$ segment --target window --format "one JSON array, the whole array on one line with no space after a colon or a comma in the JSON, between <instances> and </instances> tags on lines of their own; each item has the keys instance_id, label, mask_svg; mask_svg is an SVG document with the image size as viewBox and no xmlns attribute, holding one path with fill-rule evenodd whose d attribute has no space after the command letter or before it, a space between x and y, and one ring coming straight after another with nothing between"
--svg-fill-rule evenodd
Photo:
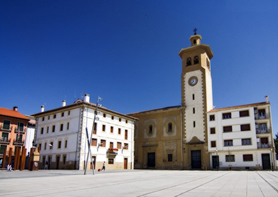
<instances>
[{"instance_id":1,"label":"window","mask_svg":"<svg viewBox=\"0 0 278 197\"><path fill-rule=\"evenodd\" d=\"M93 134L96 134L97 132L97 123L94 123Z\"/></svg>"},{"instance_id":2,"label":"window","mask_svg":"<svg viewBox=\"0 0 278 197\"><path fill-rule=\"evenodd\" d=\"M50 116L48 116L48 120L50 120Z\"/></svg>"},{"instance_id":3,"label":"window","mask_svg":"<svg viewBox=\"0 0 278 197\"><path fill-rule=\"evenodd\" d=\"M66 155L64 155L63 158L63 163L65 166L66 162Z\"/></svg>"},{"instance_id":4,"label":"window","mask_svg":"<svg viewBox=\"0 0 278 197\"><path fill-rule=\"evenodd\" d=\"M244 139L240 140L242 141L242 145L251 145L251 138L246 138L248 139Z\"/></svg>"},{"instance_id":5,"label":"window","mask_svg":"<svg viewBox=\"0 0 278 197\"><path fill-rule=\"evenodd\" d=\"M172 154L168 154L168 162L172 162L172 159L173 155Z\"/></svg>"},{"instance_id":6,"label":"window","mask_svg":"<svg viewBox=\"0 0 278 197\"><path fill-rule=\"evenodd\" d=\"M153 129L152 125L149 125L149 134L152 134L152 129L153 131L152 127Z\"/></svg>"},{"instance_id":7,"label":"window","mask_svg":"<svg viewBox=\"0 0 278 197\"><path fill-rule=\"evenodd\" d=\"M124 149L126 149L127 151L128 147L128 143L124 143Z\"/></svg>"},{"instance_id":8,"label":"window","mask_svg":"<svg viewBox=\"0 0 278 197\"><path fill-rule=\"evenodd\" d=\"M172 123L168 123L168 132L172 132Z\"/></svg>"},{"instance_id":9,"label":"window","mask_svg":"<svg viewBox=\"0 0 278 197\"><path fill-rule=\"evenodd\" d=\"M61 147L61 141L58 141L58 149L62 148Z\"/></svg>"},{"instance_id":10,"label":"window","mask_svg":"<svg viewBox=\"0 0 278 197\"><path fill-rule=\"evenodd\" d=\"M110 142L110 144L109 148L113 149L113 142Z\"/></svg>"},{"instance_id":11,"label":"window","mask_svg":"<svg viewBox=\"0 0 278 197\"><path fill-rule=\"evenodd\" d=\"M121 142L117 142L117 148L120 149L122 148L122 143Z\"/></svg>"},{"instance_id":12,"label":"window","mask_svg":"<svg viewBox=\"0 0 278 197\"><path fill-rule=\"evenodd\" d=\"M44 119L46 118L42 117L42 121L44 121Z\"/></svg>"},{"instance_id":13,"label":"window","mask_svg":"<svg viewBox=\"0 0 278 197\"><path fill-rule=\"evenodd\" d=\"M5 145L1 145L0 148L0 154L4 154L4 150L8 147ZM7 150L7 152L8 152L8 151Z\"/></svg>"},{"instance_id":14,"label":"window","mask_svg":"<svg viewBox=\"0 0 278 197\"><path fill-rule=\"evenodd\" d=\"M7 133L2 132L2 136L1 140L5 142L8 142L9 140L9 134Z\"/></svg>"},{"instance_id":15,"label":"window","mask_svg":"<svg viewBox=\"0 0 278 197\"><path fill-rule=\"evenodd\" d=\"M121 128L118 128L118 133L120 136L121 132Z\"/></svg>"},{"instance_id":16,"label":"window","mask_svg":"<svg viewBox=\"0 0 278 197\"><path fill-rule=\"evenodd\" d=\"M226 160L224 161L229 162L235 162L235 158L234 155L226 155L225 158Z\"/></svg>"},{"instance_id":17,"label":"window","mask_svg":"<svg viewBox=\"0 0 278 197\"><path fill-rule=\"evenodd\" d=\"M193 114L195 114L195 108L193 106Z\"/></svg>"},{"instance_id":18,"label":"window","mask_svg":"<svg viewBox=\"0 0 278 197\"><path fill-rule=\"evenodd\" d=\"M233 146L233 140L224 140L224 146Z\"/></svg>"},{"instance_id":19,"label":"window","mask_svg":"<svg viewBox=\"0 0 278 197\"><path fill-rule=\"evenodd\" d=\"M216 141L211 141L211 147L216 147Z\"/></svg>"},{"instance_id":20,"label":"window","mask_svg":"<svg viewBox=\"0 0 278 197\"><path fill-rule=\"evenodd\" d=\"M43 134L44 130L43 126L41 129L41 134Z\"/></svg>"},{"instance_id":21,"label":"window","mask_svg":"<svg viewBox=\"0 0 278 197\"><path fill-rule=\"evenodd\" d=\"M198 64L199 63L199 59L198 56L195 56L194 59L194 64Z\"/></svg>"},{"instance_id":22,"label":"window","mask_svg":"<svg viewBox=\"0 0 278 197\"><path fill-rule=\"evenodd\" d=\"M61 115L61 117L64 117L64 112L62 112Z\"/></svg>"},{"instance_id":23,"label":"window","mask_svg":"<svg viewBox=\"0 0 278 197\"><path fill-rule=\"evenodd\" d=\"M114 159L113 158L109 158L108 160L108 164L114 164Z\"/></svg>"},{"instance_id":24,"label":"window","mask_svg":"<svg viewBox=\"0 0 278 197\"><path fill-rule=\"evenodd\" d=\"M245 111L240 111L239 114L240 117L245 117L249 116L249 110L243 110Z\"/></svg>"},{"instance_id":25,"label":"window","mask_svg":"<svg viewBox=\"0 0 278 197\"><path fill-rule=\"evenodd\" d=\"M111 119L114 120L114 116L111 116Z\"/></svg>"},{"instance_id":26,"label":"window","mask_svg":"<svg viewBox=\"0 0 278 197\"><path fill-rule=\"evenodd\" d=\"M107 114L103 113L103 117L106 117L106 115Z\"/></svg>"},{"instance_id":27,"label":"window","mask_svg":"<svg viewBox=\"0 0 278 197\"><path fill-rule=\"evenodd\" d=\"M190 57L188 58L187 59L186 65L188 66L192 64L191 62L191 58Z\"/></svg>"},{"instance_id":28,"label":"window","mask_svg":"<svg viewBox=\"0 0 278 197\"><path fill-rule=\"evenodd\" d=\"M10 121L6 120L4 120L3 123L3 129L6 130L10 130Z\"/></svg>"},{"instance_id":29,"label":"window","mask_svg":"<svg viewBox=\"0 0 278 197\"><path fill-rule=\"evenodd\" d=\"M55 125L53 125L52 128L52 132L55 132Z\"/></svg>"},{"instance_id":30,"label":"window","mask_svg":"<svg viewBox=\"0 0 278 197\"><path fill-rule=\"evenodd\" d=\"M57 118L56 117L56 115L57 114L53 115L53 119Z\"/></svg>"},{"instance_id":31,"label":"window","mask_svg":"<svg viewBox=\"0 0 278 197\"><path fill-rule=\"evenodd\" d=\"M22 142L23 136L22 134L16 134L16 141L21 142Z\"/></svg>"},{"instance_id":32,"label":"window","mask_svg":"<svg viewBox=\"0 0 278 197\"><path fill-rule=\"evenodd\" d=\"M47 126L47 133L49 133L49 126Z\"/></svg>"},{"instance_id":33,"label":"window","mask_svg":"<svg viewBox=\"0 0 278 197\"><path fill-rule=\"evenodd\" d=\"M192 100L195 100L195 96L196 95L192 94Z\"/></svg>"},{"instance_id":34,"label":"window","mask_svg":"<svg viewBox=\"0 0 278 197\"><path fill-rule=\"evenodd\" d=\"M214 121L215 119L215 115L210 115L210 121Z\"/></svg>"},{"instance_id":35,"label":"window","mask_svg":"<svg viewBox=\"0 0 278 197\"><path fill-rule=\"evenodd\" d=\"M243 124L245 125L241 125L241 131L250 131L250 124Z\"/></svg>"},{"instance_id":36,"label":"window","mask_svg":"<svg viewBox=\"0 0 278 197\"><path fill-rule=\"evenodd\" d=\"M67 140L65 140L65 148L67 148Z\"/></svg>"},{"instance_id":37,"label":"window","mask_svg":"<svg viewBox=\"0 0 278 197\"><path fill-rule=\"evenodd\" d=\"M63 124L60 124L60 131L63 131Z\"/></svg>"},{"instance_id":38,"label":"window","mask_svg":"<svg viewBox=\"0 0 278 197\"><path fill-rule=\"evenodd\" d=\"M101 140L101 147L106 147L106 140Z\"/></svg>"},{"instance_id":39,"label":"window","mask_svg":"<svg viewBox=\"0 0 278 197\"><path fill-rule=\"evenodd\" d=\"M91 141L91 146L97 146L97 139L94 139L94 137Z\"/></svg>"},{"instance_id":40,"label":"window","mask_svg":"<svg viewBox=\"0 0 278 197\"><path fill-rule=\"evenodd\" d=\"M121 118L119 118L119 122L121 122Z\"/></svg>"},{"instance_id":41,"label":"window","mask_svg":"<svg viewBox=\"0 0 278 197\"><path fill-rule=\"evenodd\" d=\"M67 130L69 130L69 122L67 122Z\"/></svg>"},{"instance_id":42,"label":"window","mask_svg":"<svg viewBox=\"0 0 278 197\"><path fill-rule=\"evenodd\" d=\"M105 125L102 125L102 131L105 132Z\"/></svg>"},{"instance_id":43,"label":"window","mask_svg":"<svg viewBox=\"0 0 278 197\"><path fill-rule=\"evenodd\" d=\"M38 146L39 150L41 150L41 144L40 142Z\"/></svg>"},{"instance_id":44,"label":"window","mask_svg":"<svg viewBox=\"0 0 278 197\"><path fill-rule=\"evenodd\" d=\"M125 121L127 125L128 121L128 120Z\"/></svg>"},{"instance_id":45,"label":"window","mask_svg":"<svg viewBox=\"0 0 278 197\"><path fill-rule=\"evenodd\" d=\"M24 123L22 123L18 122L17 130L19 131L23 131L24 129Z\"/></svg>"},{"instance_id":46,"label":"window","mask_svg":"<svg viewBox=\"0 0 278 197\"><path fill-rule=\"evenodd\" d=\"M222 115L222 119L230 119L231 117L231 113L223 113Z\"/></svg>"},{"instance_id":47,"label":"window","mask_svg":"<svg viewBox=\"0 0 278 197\"><path fill-rule=\"evenodd\" d=\"M68 111L68 115L70 115L70 111Z\"/></svg>"},{"instance_id":48,"label":"window","mask_svg":"<svg viewBox=\"0 0 278 197\"><path fill-rule=\"evenodd\" d=\"M47 143L45 143L44 145L44 149L45 151L47 147Z\"/></svg>"},{"instance_id":49,"label":"window","mask_svg":"<svg viewBox=\"0 0 278 197\"><path fill-rule=\"evenodd\" d=\"M253 161L253 155L251 154L247 154L243 155L243 161Z\"/></svg>"},{"instance_id":50,"label":"window","mask_svg":"<svg viewBox=\"0 0 278 197\"><path fill-rule=\"evenodd\" d=\"M223 128L223 132L232 132L232 126L224 126Z\"/></svg>"},{"instance_id":51,"label":"window","mask_svg":"<svg viewBox=\"0 0 278 197\"><path fill-rule=\"evenodd\" d=\"M264 119L265 117L265 109L261 109L259 110L258 111L259 115L259 119Z\"/></svg>"},{"instance_id":52,"label":"window","mask_svg":"<svg viewBox=\"0 0 278 197\"><path fill-rule=\"evenodd\" d=\"M263 144L268 144L268 139L269 138L265 137L260 139L262 145Z\"/></svg>"},{"instance_id":53,"label":"window","mask_svg":"<svg viewBox=\"0 0 278 197\"><path fill-rule=\"evenodd\" d=\"M125 130L125 138L127 141L128 137L128 130Z\"/></svg>"},{"instance_id":54,"label":"window","mask_svg":"<svg viewBox=\"0 0 278 197\"><path fill-rule=\"evenodd\" d=\"M111 126L110 131L110 133L113 133L113 126Z\"/></svg>"},{"instance_id":55,"label":"window","mask_svg":"<svg viewBox=\"0 0 278 197\"><path fill-rule=\"evenodd\" d=\"M193 127L197 126L196 125L195 121L193 121Z\"/></svg>"},{"instance_id":56,"label":"window","mask_svg":"<svg viewBox=\"0 0 278 197\"><path fill-rule=\"evenodd\" d=\"M215 134L216 132L215 133L215 128L210 128L210 134Z\"/></svg>"},{"instance_id":57,"label":"window","mask_svg":"<svg viewBox=\"0 0 278 197\"><path fill-rule=\"evenodd\" d=\"M206 60L208 61L206 61L208 69L210 69L210 63L208 59Z\"/></svg>"}]
</instances>

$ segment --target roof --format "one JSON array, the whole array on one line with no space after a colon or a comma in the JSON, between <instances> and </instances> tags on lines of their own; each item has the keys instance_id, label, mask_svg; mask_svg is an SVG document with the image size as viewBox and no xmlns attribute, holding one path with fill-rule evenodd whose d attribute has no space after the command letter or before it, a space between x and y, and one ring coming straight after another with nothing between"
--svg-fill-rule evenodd
<instances>
[{"instance_id":1,"label":"roof","mask_svg":"<svg viewBox=\"0 0 278 197\"><path fill-rule=\"evenodd\" d=\"M0 107L0 115L5 116L16 118L22 119L29 120L29 118L20 113L20 112L9 109L3 108Z\"/></svg>"},{"instance_id":2,"label":"roof","mask_svg":"<svg viewBox=\"0 0 278 197\"><path fill-rule=\"evenodd\" d=\"M126 114L128 115L131 115L145 113L153 112L166 110L177 108L183 107L180 105L176 106L172 106L161 108L154 109L143 111L131 113Z\"/></svg>"},{"instance_id":3,"label":"roof","mask_svg":"<svg viewBox=\"0 0 278 197\"><path fill-rule=\"evenodd\" d=\"M256 103L241 105L228 107L215 109L210 110L209 112L213 112L222 111L235 109L242 108L253 107L257 106L271 104L268 102L259 102L261 103Z\"/></svg>"}]
</instances>

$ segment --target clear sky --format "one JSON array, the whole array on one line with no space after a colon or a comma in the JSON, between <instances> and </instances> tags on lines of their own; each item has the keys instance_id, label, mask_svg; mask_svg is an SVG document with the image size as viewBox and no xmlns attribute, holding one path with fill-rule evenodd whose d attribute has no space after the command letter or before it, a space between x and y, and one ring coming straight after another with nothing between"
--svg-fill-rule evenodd
<instances>
[{"instance_id":1,"label":"clear sky","mask_svg":"<svg viewBox=\"0 0 278 197\"><path fill-rule=\"evenodd\" d=\"M202 44L209 44L215 56L211 59L214 107L218 108L266 101L264 95L269 95L272 109L272 118L274 133L278 133L278 64L278 37L278 1L271 0L267 1L233 1L206 0L200 1L166 0L104 0L100 1L86 0L59 0L0 0L0 54L1 80L0 107L11 108L18 105L20 113L29 115L40 111L40 106L44 104L46 110L60 107L64 98L69 105L86 93L90 94L91 102L95 102L98 95L103 97L102 105L110 109L122 113L128 113L176 105L181 105L181 60L178 54L181 49L190 46L189 38L193 33L194 28L198 29L197 33L203 37Z\"/></svg>"}]
</instances>

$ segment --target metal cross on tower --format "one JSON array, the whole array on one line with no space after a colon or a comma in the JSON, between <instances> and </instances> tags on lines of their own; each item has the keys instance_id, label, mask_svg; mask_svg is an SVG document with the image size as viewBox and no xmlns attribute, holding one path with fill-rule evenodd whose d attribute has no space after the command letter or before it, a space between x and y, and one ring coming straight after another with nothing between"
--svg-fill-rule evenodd
<instances>
[{"instance_id":1,"label":"metal cross on tower","mask_svg":"<svg viewBox=\"0 0 278 197\"><path fill-rule=\"evenodd\" d=\"M197 33L197 29L195 27L194 29L193 32L194 30L194 35L198 34Z\"/></svg>"}]
</instances>

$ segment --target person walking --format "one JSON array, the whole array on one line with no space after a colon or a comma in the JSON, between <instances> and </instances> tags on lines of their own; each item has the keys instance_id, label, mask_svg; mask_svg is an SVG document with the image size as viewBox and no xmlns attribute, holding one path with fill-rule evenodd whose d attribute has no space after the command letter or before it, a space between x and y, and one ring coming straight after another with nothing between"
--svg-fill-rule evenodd
<instances>
[{"instance_id":1,"label":"person walking","mask_svg":"<svg viewBox=\"0 0 278 197\"><path fill-rule=\"evenodd\" d=\"M103 163L102 171L105 171L105 160Z\"/></svg>"}]
</instances>

